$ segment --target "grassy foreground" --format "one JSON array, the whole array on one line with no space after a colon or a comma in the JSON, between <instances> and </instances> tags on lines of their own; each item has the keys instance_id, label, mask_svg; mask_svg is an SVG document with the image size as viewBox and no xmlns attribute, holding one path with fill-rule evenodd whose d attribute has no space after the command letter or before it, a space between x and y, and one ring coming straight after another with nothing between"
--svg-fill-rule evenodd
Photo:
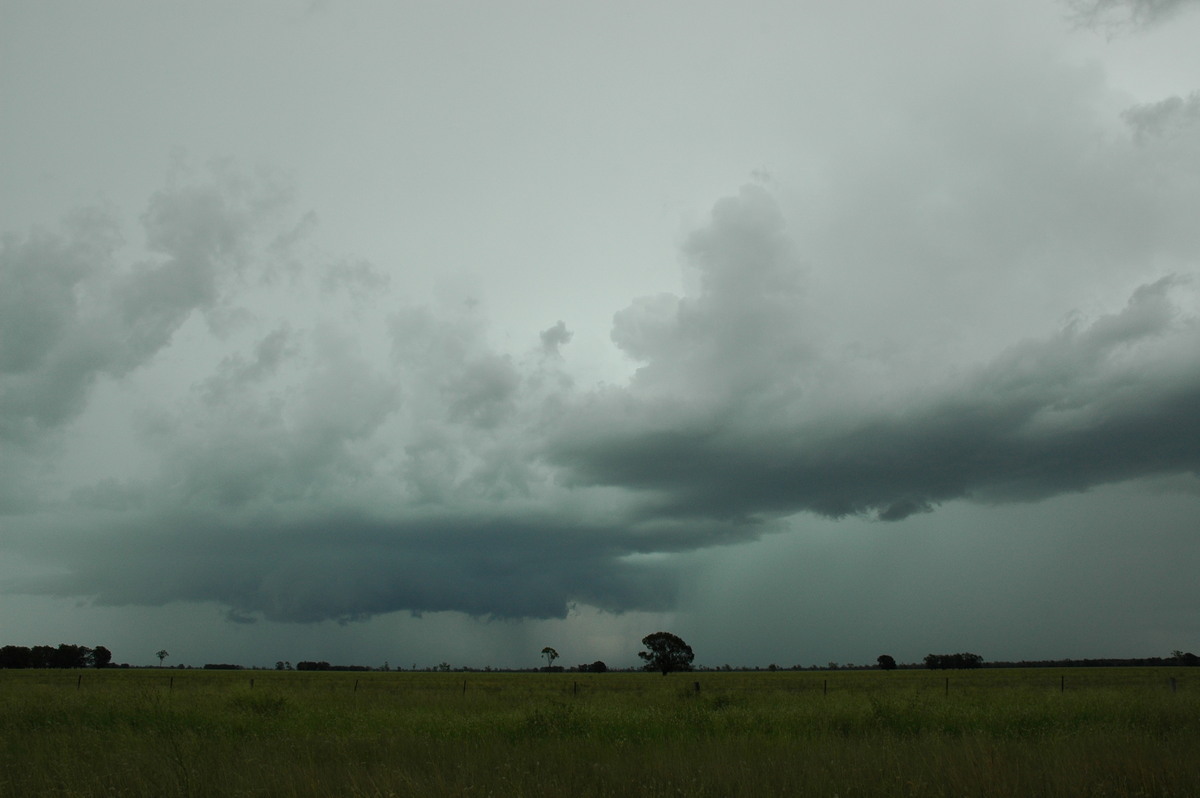
<instances>
[{"instance_id":1,"label":"grassy foreground","mask_svg":"<svg viewBox=\"0 0 1200 798\"><path fill-rule=\"evenodd\" d=\"M0 796L686 796L1200 796L1200 671L1178 668L874 672L816 672L653 674L326 673L250 671L0 671Z\"/></svg>"}]
</instances>

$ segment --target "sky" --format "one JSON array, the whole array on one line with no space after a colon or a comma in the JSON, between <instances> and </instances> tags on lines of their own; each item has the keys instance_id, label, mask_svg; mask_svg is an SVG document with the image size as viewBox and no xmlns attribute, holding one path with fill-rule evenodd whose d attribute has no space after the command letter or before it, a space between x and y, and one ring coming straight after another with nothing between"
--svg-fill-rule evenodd
<instances>
[{"instance_id":1,"label":"sky","mask_svg":"<svg viewBox=\"0 0 1200 798\"><path fill-rule=\"evenodd\" d=\"M105 644L117 662L183 664L321 661L398 667L536 667L547 645L566 663L634 667L645 634L670 630L694 647L697 665L823 665L971 650L989 660L1157 656L1200 647L1200 93L1200 2L1189 0L741 2L236 2L0 0L0 645Z\"/></svg>"}]
</instances>

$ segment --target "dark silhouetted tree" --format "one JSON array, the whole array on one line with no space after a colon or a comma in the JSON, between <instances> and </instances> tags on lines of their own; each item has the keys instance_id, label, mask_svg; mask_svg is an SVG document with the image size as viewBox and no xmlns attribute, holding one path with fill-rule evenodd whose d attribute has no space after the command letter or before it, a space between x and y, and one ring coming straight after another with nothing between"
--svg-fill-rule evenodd
<instances>
[{"instance_id":1,"label":"dark silhouetted tree","mask_svg":"<svg viewBox=\"0 0 1200 798\"><path fill-rule=\"evenodd\" d=\"M541 649L541 655L545 657L547 661L547 670L552 666L553 661L559 657L558 652L553 648L548 646Z\"/></svg>"},{"instance_id":2,"label":"dark silhouetted tree","mask_svg":"<svg viewBox=\"0 0 1200 798\"><path fill-rule=\"evenodd\" d=\"M111 665L112 658L112 654L110 650L103 646L96 646L91 652L90 659L91 665L96 668L104 668Z\"/></svg>"},{"instance_id":3,"label":"dark silhouetted tree","mask_svg":"<svg viewBox=\"0 0 1200 798\"><path fill-rule=\"evenodd\" d=\"M640 652L638 656L645 661L644 670L661 672L664 676L671 671L691 671L694 657L693 650L679 636L666 632L656 632L643 638L641 642L649 650Z\"/></svg>"},{"instance_id":4,"label":"dark silhouetted tree","mask_svg":"<svg viewBox=\"0 0 1200 798\"><path fill-rule=\"evenodd\" d=\"M5 645L0 650L0 668L8 668L21 669L34 667L31 648L25 646Z\"/></svg>"},{"instance_id":5,"label":"dark silhouetted tree","mask_svg":"<svg viewBox=\"0 0 1200 798\"><path fill-rule=\"evenodd\" d=\"M891 670L896 668L896 661L891 655L883 654L877 658L878 667L882 670Z\"/></svg>"},{"instance_id":6,"label":"dark silhouetted tree","mask_svg":"<svg viewBox=\"0 0 1200 798\"><path fill-rule=\"evenodd\" d=\"M982 667L983 659L981 655L967 652L937 655L933 654L926 655L924 661L927 668L932 669L973 669Z\"/></svg>"},{"instance_id":7,"label":"dark silhouetted tree","mask_svg":"<svg viewBox=\"0 0 1200 798\"><path fill-rule=\"evenodd\" d=\"M169 657L169 652L164 649L156 652L156 656L160 659L160 667L162 666L163 662L168 655Z\"/></svg>"}]
</instances>

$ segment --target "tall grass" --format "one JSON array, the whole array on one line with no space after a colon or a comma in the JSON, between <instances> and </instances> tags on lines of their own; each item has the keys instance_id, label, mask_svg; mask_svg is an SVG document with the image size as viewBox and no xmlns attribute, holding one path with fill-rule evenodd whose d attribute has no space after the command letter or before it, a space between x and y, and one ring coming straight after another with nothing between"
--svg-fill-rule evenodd
<instances>
[{"instance_id":1,"label":"tall grass","mask_svg":"<svg viewBox=\"0 0 1200 798\"><path fill-rule=\"evenodd\" d=\"M953 672L902 672L635 674L486 674L115 671L90 672L0 671L0 795L126 796L693 795L963 796L1200 795L1200 678L1183 669L1046 670Z\"/></svg>"}]
</instances>

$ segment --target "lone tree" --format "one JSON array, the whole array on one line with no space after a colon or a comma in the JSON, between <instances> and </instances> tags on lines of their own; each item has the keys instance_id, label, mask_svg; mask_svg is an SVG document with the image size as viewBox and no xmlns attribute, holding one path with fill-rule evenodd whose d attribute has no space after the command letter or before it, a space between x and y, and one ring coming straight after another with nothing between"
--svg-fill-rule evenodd
<instances>
[{"instance_id":1,"label":"lone tree","mask_svg":"<svg viewBox=\"0 0 1200 798\"><path fill-rule=\"evenodd\" d=\"M156 656L160 659L160 666L161 667L165 658L169 656L169 652L165 650L160 650L156 652Z\"/></svg>"},{"instance_id":2,"label":"lone tree","mask_svg":"<svg viewBox=\"0 0 1200 798\"><path fill-rule=\"evenodd\" d=\"M90 664L96 668L104 668L111 665L112 658L112 654L110 650L104 646L96 646L92 651L90 657Z\"/></svg>"},{"instance_id":3,"label":"lone tree","mask_svg":"<svg viewBox=\"0 0 1200 798\"><path fill-rule=\"evenodd\" d=\"M547 659L547 670L552 666L552 662L560 656L554 648L547 646L542 649L541 654Z\"/></svg>"},{"instance_id":4,"label":"lone tree","mask_svg":"<svg viewBox=\"0 0 1200 798\"><path fill-rule=\"evenodd\" d=\"M885 654L878 656L877 661L878 667L882 670L891 670L896 668L896 664L895 660L892 656Z\"/></svg>"},{"instance_id":5,"label":"lone tree","mask_svg":"<svg viewBox=\"0 0 1200 798\"><path fill-rule=\"evenodd\" d=\"M644 670L652 671L659 670L664 676L671 671L691 671L694 657L693 649L677 636L667 632L656 632L643 638L641 642L649 650L641 652L637 655L645 661Z\"/></svg>"}]
</instances>

